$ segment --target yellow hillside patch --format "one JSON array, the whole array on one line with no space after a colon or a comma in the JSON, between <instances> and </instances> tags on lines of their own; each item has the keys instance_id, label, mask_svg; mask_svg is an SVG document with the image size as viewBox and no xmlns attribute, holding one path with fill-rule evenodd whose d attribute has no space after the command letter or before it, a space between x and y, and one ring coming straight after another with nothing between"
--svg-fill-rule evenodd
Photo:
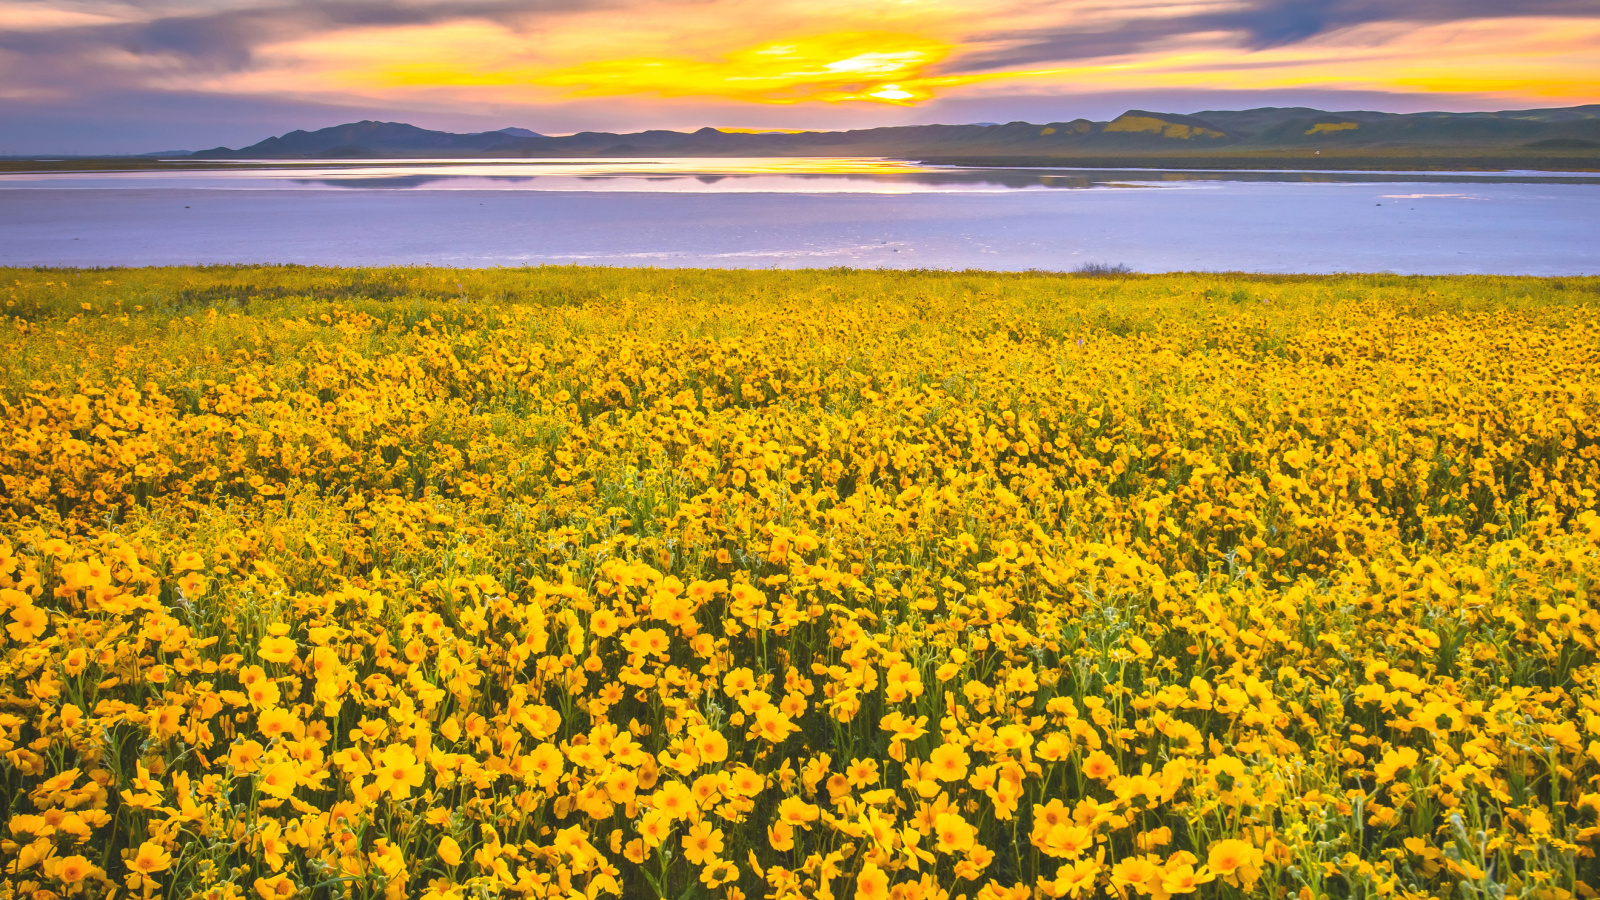
<instances>
[{"instance_id":1,"label":"yellow hillside patch","mask_svg":"<svg viewBox=\"0 0 1600 900\"><path fill-rule=\"evenodd\" d=\"M1157 118L1140 116L1123 115L1109 123L1104 130L1110 132L1161 133L1169 124Z\"/></svg>"},{"instance_id":2,"label":"yellow hillside patch","mask_svg":"<svg viewBox=\"0 0 1600 900\"><path fill-rule=\"evenodd\" d=\"M1188 140L1197 137L1224 137L1222 132L1200 126L1192 126L1181 123L1171 123L1151 117L1124 115L1109 123L1104 130L1109 132L1158 133L1165 137Z\"/></svg>"}]
</instances>

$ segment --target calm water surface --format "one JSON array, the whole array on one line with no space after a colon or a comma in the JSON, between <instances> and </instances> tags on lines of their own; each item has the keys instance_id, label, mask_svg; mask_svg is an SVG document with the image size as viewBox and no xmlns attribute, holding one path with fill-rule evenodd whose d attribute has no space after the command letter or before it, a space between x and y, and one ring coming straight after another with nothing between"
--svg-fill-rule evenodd
<instances>
[{"instance_id":1,"label":"calm water surface","mask_svg":"<svg viewBox=\"0 0 1600 900\"><path fill-rule=\"evenodd\" d=\"M0 173L0 265L131 265L225 263L512 265L551 263L744 267L900 267L1064 270L1088 263L1124 264L1141 271L1234 270L1277 272L1391 271L1405 273L1600 274L1600 177L1580 173L1347 173L945 168L874 159L390 161L174 165L152 171Z\"/></svg>"}]
</instances>

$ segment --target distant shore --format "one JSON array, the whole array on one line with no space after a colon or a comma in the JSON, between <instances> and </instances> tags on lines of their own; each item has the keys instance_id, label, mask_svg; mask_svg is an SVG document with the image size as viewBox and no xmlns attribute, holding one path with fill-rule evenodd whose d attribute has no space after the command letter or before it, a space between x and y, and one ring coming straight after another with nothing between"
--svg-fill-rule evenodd
<instances>
[{"instance_id":1,"label":"distant shore","mask_svg":"<svg viewBox=\"0 0 1600 900\"><path fill-rule=\"evenodd\" d=\"M839 154L820 154L817 158L880 157L930 165L988 168L1027 168L1330 171L1406 171L1429 172L1474 171L1600 172L1600 155L1462 155L1454 156L1338 154L1316 155L1297 153L1243 155L1224 153L1183 155L1049 156L991 156L969 155L937 156L862 154L852 157ZM126 157L0 157L0 173L233 169L252 162L270 166L315 164L328 167L357 166L383 160L406 160L408 165L451 165L476 158L503 163L557 159L586 159L600 161L622 158L614 155L578 157L536 156L411 156L397 154L363 159L345 157L253 160ZM652 153L637 158L775 158L794 158L788 155L760 154L747 156Z\"/></svg>"},{"instance_id":2,"label":"distant shore","mask_svg":"<svg viewBox=\"0 0 1600 900\"><path fill-rule=\"evenodd\" d=\"M1600 171L1600 156L1416 156L1310 155L1296 153L1277 155L1239 155L1225 154L1178 156L1013 156L999 157L977 156L921 157L915 161L929 165L972 166L1006 168L1030 168L1053 167L1100 169L1191 169L1317 171L1514 171L1591 172Z\"/></svg>"}]
</instances>

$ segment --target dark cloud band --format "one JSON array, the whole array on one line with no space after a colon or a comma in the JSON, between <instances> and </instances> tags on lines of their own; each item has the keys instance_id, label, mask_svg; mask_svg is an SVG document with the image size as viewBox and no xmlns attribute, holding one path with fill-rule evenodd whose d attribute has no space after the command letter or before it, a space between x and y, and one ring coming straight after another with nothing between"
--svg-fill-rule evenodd
<instances>
[{"instance_id":1,"label":"dark cloud band","mask_svg":"<svg viewBox=\"0 0 1600 900\"><path fill-rule=\"evenodd\" d=\"M315 2L220 10L190 15L160 17L143 22L84 26L22 32L0 32L0 51L17 57L71 62L77 72L109 48L162 59L183 72L196 73L238 71L251 67L256 47L337 28L420 25L463 19L494 20L516 25L547 16L614 5L613 0L473 0L414 4L370 2ZM7 73L25 77L26 71Z\"/></svg>"},{"instance_id":2,"label":"dark cloud band","mask_svg":"<svg viewBox=\"0 0 1600 900\"><path fill-rule=\"evenodd\" d=\"M1221 32L1236 35L1242 47L1257 50L1293 44L1326 33L1367 24L1390 22L1428 24L1473 19L1521 16L1600 17L1600 0L1421 0L1400 3L1389 0L1258 0L1242 8L1187 16L1133 19L1100 31L1069 27L985 35L983 41L1009 43L1008 49L954 58L944 66L947 72L973 72L1052 62L1065 62L1138 52L1192 35Z\"/></svg>"}]
</instances>

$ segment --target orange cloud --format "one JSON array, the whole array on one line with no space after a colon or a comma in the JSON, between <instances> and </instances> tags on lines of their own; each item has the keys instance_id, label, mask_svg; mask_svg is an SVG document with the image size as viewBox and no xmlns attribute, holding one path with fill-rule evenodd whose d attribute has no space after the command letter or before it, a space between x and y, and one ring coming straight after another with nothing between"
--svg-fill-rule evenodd
<instances>
[{"instance_id":1,"label":"orange cloud","mask_svg":"<svg viewBox=\"0 0 1600 900\"><path fill-rule=\"evenodd\" d=\"M1530 17L1470 20L1422 26L1403 26L1387 23L1350 28L1287 45L1241 53L1227 34L1194 35L1186 44L1155 50L1086 59L1074 65L1008 72L1007 89L1044 93L1150 90L1175 88L1241 90L1309 88L1502 96L1512 103L1519 98L1590 102L1600 99L1600 86L1591 59L1600 42L1600 19L1583 20Z\"/></svg>"}]
</instances>

